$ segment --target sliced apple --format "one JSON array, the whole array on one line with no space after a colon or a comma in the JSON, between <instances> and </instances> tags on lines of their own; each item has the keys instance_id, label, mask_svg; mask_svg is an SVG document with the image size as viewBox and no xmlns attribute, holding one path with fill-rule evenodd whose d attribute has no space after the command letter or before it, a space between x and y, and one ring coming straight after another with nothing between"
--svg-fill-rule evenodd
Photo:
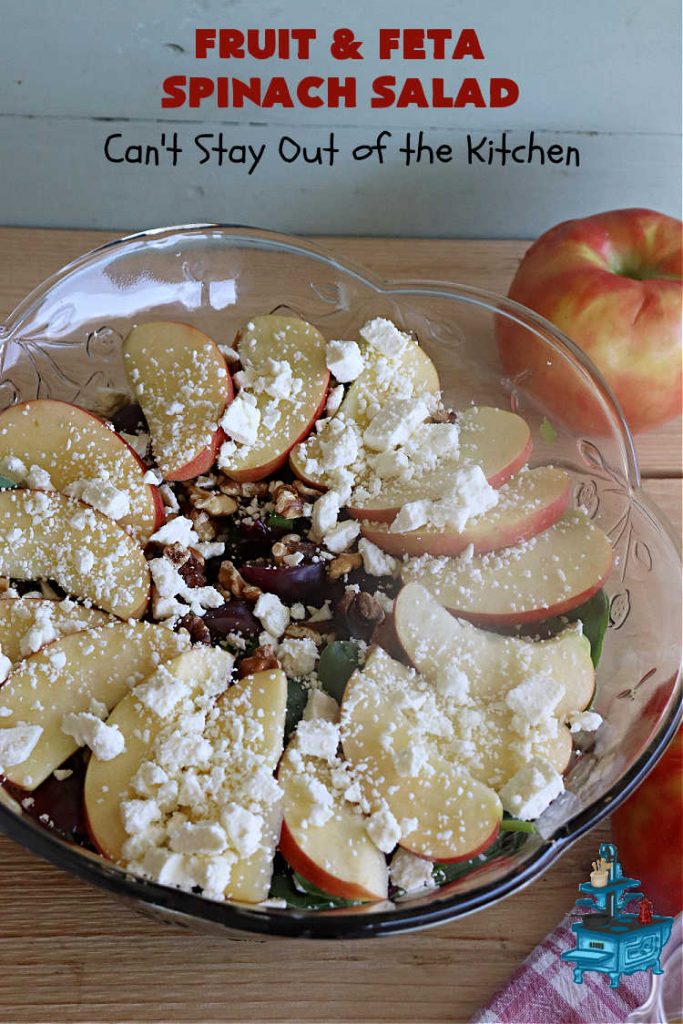
<instances>
[{"instance_id":1,"label":"sliced apple","mask_svg":"<svg viewBox=\"0 0 683 1024\"><path fill-rule=\"evenodd\" d=\"M419 347L417 342L411 340L387 373L387 358L369 347L364 348L365 367L360 376L351 384L336 414L348 423L353 422L362 430L381 406L390 403L399 392L406 398L406 381L411 383L410 394L415 396L426 393L438 393L440 389L438 374L431 360ZM327 486L325 473L320 467L322 453L320 438L325 439L325 426L320 434L311 435L308 440L297 445L290 454L290 465L296 476L310 485L323 488Z\"/></svg>"},{"instance_id":2,"label":"sliced apple","mask_svg":"<svg viewBox=\"0 0 683 1024\"><path fill-rule=\"evenodd\" d=\"M52 579L71 596L89 600L100 608L126 619L142 616L147 606L150 588L150 573L143 553L134 540L116 523L101 513L56 491L48 492L17 489L0 492L0 574L20 580Z\"/></svg>"},{"instance_id":3,"label":"sliced apple","mask_svg":"<svg viewBox=\"0 0 683 1024\"><path fill-rule=\"evenodd\" d=\"M398 822L405 825L400 844L419 856L446 862L468 859L487 848L497 835L502 814L500 801L493 789L474 778L463 763L449 760L440 753L435 731L444 733L440 742L452 738L453 730L434 698L434 691L425 680L380 649L374 648L363 668L355 671L347 683L342 706L341 732L344 755L359 772L364 791L370 803L382 798ZM401 769L402 757L419 752L418 766L407 770Z\"/></svg>"},{"instance_id":4,"label":"sliced apple","mask_svg":"<svg viewBox=\"0 0 683 1024\"><path fill-rule=\"evenodd\" d=\"M228 456L222 451L220 464L225 473L236 481L257 481L275 472L285 464L292 448L307 435L324 409L330 375L326 365L326 342L318 330L310 324L296 317L272 314L254 318L238 336L237 348L245 374L255 382L253 386L246 384L246 390L255 398L260 421L255 441L248 445L237 443L235 451ZM283 371L290 376L290 381L276 379Z\"/></svg>"},{"instance_id":5,"label":"sliced apple","mask_svg":"<svg viewBox=\"0 0 683 1024\"><path fill-rule=\"evenodd\" d=\"M125 750L112 760L103 761L91 756L84 782L84 801L90 835L99 851L114 861L122 860L122 848L127 838L120 809L121 801L129 795L130 783L143 761L153 758L154 745L160 732L169 722L165 717L161 717L141 702L134 689L125 693L107 720L108 725L118 727L125 739ZM203 647L185 651L166 661L163 666L163 680L158 669L143 680L145 686L159 679L161 686L175 686L178 700L190 693L201 693L217 676L227 688L232 665L232 657L220 648ZM178 710L173 706L169 711L169 720L177 718Z\"/></svg>"},{"instance_id":6,"label":"sliced apple","mask_svg":"<svg viewBox=\"0 0 683 1024\"><path fill-rule=\"evenodd\" d=\"M287 690L286 676L280 671L265 671L239 680L216 699L222 713L204 728L204 738L222 748L225 776L221 789L221 801L209 810L209 816L198 807L178 803L172 810L181 810L191 821L219 819L222 807L231 799L257 807L264 822L259 844L254 854L232 857L229 880L220 896L255 904L266 898L270 887L273 860L281 824L281 799L269 800L257 794L255 786L258 773L272 775L282 752ZM118 862L123 862L126 836L121 817L121 800L137 796L130 785L142 761L154 759L157 740L165 734L174 733L182 736L183 725L177 708L170 708L163 718L142 703L134 690L117 705L106 724L118 726L126 741L126 750L115 759L103 763L91 758L85 780L84 797L90 831L95 844L105 855ZM217 647L191 650L165 666L164 686L171 677L183 692L211 698L216 690L215 680L227 679L233 659ZM209 764L205 771L216 770L216 765Z\"/></svg>"},{"instance_id":7,"label":"sliced apple","mask_svg":"<svg viewBox=\"0 0 683 1024\"><path fill-rule=\"evenodd\" d=\"M486 554L448 559L426 556L408 561L403 568L403 582L420 582L444 606L460 617L482 625L510 625L536 622L552 616L566 613L584 602L602 587L611 570L612 552L609 540L602 530L580 513L572 513L547 530L521 545Z\"/></svg>"},{"instance_id":8,"label":"sliced apple","mask_svg":"<svg viewBox=\"0 0 683 1024\"><path fill-rule=\"evenodd\" d=\"M0 461L7 456L17 457L28 467L35 465L48 472L55 490L62 491L78 480L105 480L116 489L125 493L129 500L129 512L117 520L118 524L129 531L143 545L165 520L164 506L157 487L143 482L147 468L129 445L97 416L69 403L45 399L40 399L9 407L0 414Z\"/></svg>"},{"instance_id":9,"label":"sliced apple","mask_svg":"<svg viewBox=\"0 0 683 1024\"><path fill-rule=\"evenodd\" d=\"M133 329L124 342L123 355L126 371L137 400L142 408L150 430L153 453L163 477L168 480L189 480L207 472L214 463L224 435L218 424L227 405L232 400L232 382L224 359L216 344L202 332L184 323L157 321L139 325Z\"/></svg>"},{"instance_id":10,"label":"sliced apple","mask_svg":"<svg viewBox=\"0 0 683 1024\"><path fill-rule=\"evenodd\" d=\"M404 504L421 499L438 500L446 492L450 475L464 466L479 465L491 486L498 488L526 464L532 451L531 435L527 423L516 414L490 407L471 407L458 418L460 450L456 458L448 456L438 460L434 468L419 472L410 480L395 478L383 480L379 493L363 500L352 500L347 512L354 518L383 522L391 522Z\"/></svg>"},{"instance_id":11,"label":"sliced apple","mask_svg":"<svg viewBox=\"0 0 683 1024\"><path fill-rule=\"evenodd\" d=\"M106 624L109 618L105 613L76 604L70 601L60 601L37 598L0 599L0 650L13 664L21 661L24 656L21 649L23 640L31 630L41 631L48 636L40 643L40 647L55 640L87 628Z\"/></svg>"},{"instance_id":12,"label":"sliced apple","mask_svg":"<svg viewBox=\"0 0 683 1024\"><path fill-rule=\"evenodd\" d=\"M394 626L400 643L417 671L443 694L461 702L501 702L507 693L531 677L538 676L562 686L565 691L552 713L561 721L588 707L593 697L595 682L590 643L582 633L580 625L574 624L550 639L537 641L524 638L508 637L480 629L465 620L456 618L440 605L430 592L415 582L403 587L396 600L394 610Z\"/></svg>"},{"instance_id":13,"label":"sliced apple","mask_svg":"<svg viewBox=\"0 0 683 1024\"><path fill-rule=\"evenodd\" d=\"M284 755L278 771L278 780L283 790L283 820L279 848L289 865L312 884L330 895L352 900L378 900L387 898L388 875L385 857L371 840L366 830L366 819L357 806L348 802L341 791L335 788L332 781L333 766L323 758L301 755L296 733ZM311 790L311 782L329 793L329 818L322 824L314 824L315 800Z\"/></svg>"},{"instance_id":14,"label":"sliced apple","mask_svg":"<svg viewBox=\"0 0 683 1024\"><path fill-rule=\"evenodd\" d=\"M112 708L123 698L131 686L149 674L159 662L174 657L190 644L187 633L174 633L161 626L147 623L114 623L71 634L50 644L18 665L0 689L0 707L4 708L0 721L0 732L22 725L39 727L41 731L37 742L26 759L17 764L4 766L5 779L24 789L33 790L78 749L76 742L61 730L64 714L88 711L93 700Z\"/></svg>"},{"instance_id":15,"label":"sliced apple","mask_svg":"<svg viewBox=\"0 0 683 1024\"><path fill-rule=\"evenodd\" d=\"M501 549L529 539L557 522L567 509L570 497L570 482L568 474L562 470L551 467L540 467L532 470L523 470L500 488L498 505L486 513L472 518L460 533L454 529L423 528L408 532L392 532L387 525L370 522L361 524L362 535L389 554L417 556L424 554L455 556L472 544L475 555Z\"/></svg>"}]
</instances>

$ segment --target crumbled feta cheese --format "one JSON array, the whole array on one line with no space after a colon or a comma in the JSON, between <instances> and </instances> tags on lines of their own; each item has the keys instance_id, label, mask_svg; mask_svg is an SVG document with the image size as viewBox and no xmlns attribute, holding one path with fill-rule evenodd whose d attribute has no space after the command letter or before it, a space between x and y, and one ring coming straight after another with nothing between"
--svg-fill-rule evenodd
<instances>
[{"instance_id":1,"label":"crumbled feta cheese","mask_svg":"<svg viewBox=\"0 0 683 1024\"><path fill-rule=\"evenodd\" d=\"M403 505L390 525L390 532L395 533L402 533L416 530L427 524L432 503L428 500L424 499L419 499Z\"/></svg>"},{"instance_id":2,"label":"crumbled feta cheese","mask_svg":"<svg viewBox=\"0 0 683 1024\"><path fill-rule=\"evenodd\" d=\"M144 473L142 483L156 486L161 484L163 478L158 470L154 469L149 469Z\"/></svg>"},{"instance_id":3,"label":"crumbled feta cheese","mask_svg":"<svg viewBox=\"0 0 683 1024\"><path fill-rule=\"evenodd\" d=\"M423 743L416 742L412 742L399 752L395 754L394 761L398 774L404 777L414 777L420 774L422 769L428 761L429 757L429 752Z\"/></svg>"},{"instance_id":4,"label":"crumbled feta cheese","mask_svg":"<svg viewBox=\"0 0 683 1024\"><path fill-rule=\"evenodd\" d=\"M334 796L321 781L314 777L304 777L303 786L311 802L310 808L306 819L311 826L320 827L326 824L334 813Z\"/></svg>"},{"instance_id":5,"label":"crumbled feta cheese","mask_svg":"<svg viewBox=\"0 0 683 1024\"><path fill-rule=\"evenodd\" d=\"M363 560L363 565L366 572L371 575L376 576L381 576L392 575L398 570L398 563L396 559L387 554L374 544L365 538L359 540L358 549Z\"/></svg>"},{"instance_id":6,"label":"crumbled feta cheese","mask_svg":"<svg viewBox=\"0 0 683 1024\"><path fill-rule=\"evenodd\" d=\"M144 459L148 451L151 440L150 434L146 432L142 432L138 434L132 434L123 432L119 432L121 437L133 450L139 457ZM156 477L159 471L150 470ZM143 478L143 482L151 482ZM160 483L160 480L155 481Z\"/></svg>"},{"instance_id":7,"label":"crumbled feta cheese","mask_svg":"<svg viewBox=\"0 0 683 1024\"><path fill-rule=\"evenodd\" d=\"M25 477L24 483L30 488L45 490L55 490L54 486L51 480L50 474L47 471L36 465L32 465ZM68 488L64 491L69 494Z\"/></svg>"},{"instance_id":8,"label":"crumbled feta cheese","mask_svg":"<svg viewBox=\"0 0 683 1024\"><path fill-rule=\"evenodd\" d=\"M359 347L355 341L339 341L329 341L326 351L326 363L329 370L339 382L346 383L355 380L360 374L364 367L364 360Z\"/></svg>"},{"instance_id":9,"label":"crumbled feta cheese","mask_svg":"<svg viewBox=\"0 0 683 1024\"><path fill-rule=\"evenodd\" d=\"M323 536L323 543L328 550L336 554L347 551L360 532L360 524L354 520L346 520L336 525Z\"/></svg>"},{"instance_id":10,"label":"crumbled feta cheese","mask_svg":"<svg viewBox=\"0 0 683 1024\"><path fill-rule=\"evenodd\" d=\"M34 624L19 640L19 647L22 657L28 657L56 639L56 635L51 615L52 610L49 605L44 605L36 613Z\"/></svg>"},{"instance_id":11,"label":"crumbled feta cheese","mask_svg":"<svg viewBox=\"0 0 683 1024\"><path fill-rule=\"evenodd\" d=\"M535 820L565 788L562 777L550 763L540 758L533 758L520 769L498 792L505 811L523 820Z\"/></svg>"},{"instance_id":12,"label":"crumbled feta cheese","mask_svg":"<svg viewBox=\"0 0 683 1024\"><path fill-rule=\"evenodd\" d=\"M361 446L360 436L355 426L348 424L337 432L330 431L329 436L321 436L319 443L321 452L321 464L324 471L329 472L338 469L342 469L354 464L358 458Z\"/></svg>"},{"instance_id":13,"label":"crumbled feta cheese","mask_svg":"<svg viewBox=\"0 0 683 1024\"><path fill-rule=\"evenodd\" d=\"M174 831L169 844L171 851L189 854L207 854L224 852L227 845L227 837L224 828L216 822L203 821L197 823L187 822L182 824L178 830Z\"/></svg>"},{"instance_id":14,"label":"crumbled feta cheese","mask_svg":"<svg viewBox=\"0 0 683 1024\"><path fill-rule=\"evenodd\" d=\"M551 717L557 706L565 694L565 686L550 678L540 675L533 675L509 691L505 696L505 703L514 713L514 723L519 725L523 735L527 727L531 727L541 724Z\"/></svg>"},{"instance_id":15,"label":"crumbled feta cheese","mask_svg":"<svg viewBox=\"0 0 683 1024\"><path fill-rule=\"evenodd\" d=\"M401 829L396 819L388 807L384 806L372 813L365 823L366 831L379 850L385 853L390 853L398 843L401 837Z\"/></svg>"},{"instance_id":16,"label":"crumbled feta cheese","mask_svg":"<svg viewBox=\"0 0 683 1024\"><path fill-rule=\"evenodd\" d=\"M95 563L95 556L93 552L87 549L84 549L76 554L75 559L76 567L81 574L87 574L91 571Z\"/></svg>"},{"instance_id":17,"label":"crumbled feta cheese","mask_svg":"<svg viewBox=\"0 0 683 1024\"><path fill-rule=\"evenodd\" d=\"M333 489L325 493L314 503L312 511L312 528L311 533L315 538L320 539L331 530L337 521L341 505L340 504L339 496Z\"/></svg>"},{"instance_id":18,"label":"crumbled feta cheese","mask_svg":"<svg viewBox=\"0 0 683 1024\"><path fill-rule=\"evenodd\" d=\"M162 812L154 799L133 799L121 802L121 814L123 826L127 834L132 835L143 832L154 822L159 820Z\"/></svg>"},{"instance_id":19,"label":"crumbled feta cheese","mask_svg":"<svg viewBox=\"0 0 683 1024\"><path fill-rule=\"evenodd\" d=\"M8 455L0 459L0 474L16 483L21 483L25 480L28 470L26 466L21 459L13 455Z\"/></svg>"},{"instance_id":20,"label":"crumbled feta cheese","mask_svg":"<svg viewBox=\"0 0 683 1024\"><path fill-rule=\"evenodd\" d=\"M264 822L262 817L231 801L223 811L221 815L221 821L226 833L229 844L241 857L249 857L259 848Z\"/></svg>"},{"instance_id":21,"label":"crumbled feta cheese","mask_svg":"<svg viewBox=\"0 0 683 1024\"><path fill-rule=\"evenodd\" d=\"M469 691L469 680L465 672L453 665L449 665L447 669L440 672L436 682L436 688L438 693L445 698L453 701L458 704L462 704L466 702Z\"/></svg>"},{"instance_id":22,"label":"crumbled feta cheese","mask_svg":"<svg viewBox=\"0 0 683 1024\"><path fill-rule=\"evenodd\" d=\"M64 492L71 497L82 501L101 512L109 518L117 521L130 513L130 495L125 491L117 489L108 478L104 476L100 478L75 480L64 488Z\"/></svg>"},{"instance_id":23,"label":"crumbled feta cheese","mask_svg":"<svg viewBox=\"0 0 683 1024\"><path fill-rule=\"evenodd\" d=\"M409 335L400 331L396 325L386 318L379 317L365 323L359 331L360 337L372 347L384 355L393 359L402 353L411 340Z\"/></svg>"},{"instance_id":24,"label":"crumbled feta cheese","mask_svg":"<svg viewBox=\"0 0 683 1024\"><path fill-rule=\"evenodd\" d=\"M585 732L591 732L595 731L602 725L603 719L601 715L592 711L585 711L572 714L569 719L570 733Z\"/></svg>"},{"instance_id":25,"label":"crumbled feta cheese","mask_svg":"<svg viewBox=\"0 0 683 1024\"><path fill-rule=\"evenodd\" d=\"M411 435L417 426L425 420L429 414L427 406L423 397L396 400L389 406L382 408L372 419L363 434L363 439L367 447L379 452L383 452L403 444Z\"/></svg>"},{"instance_id":26,"label":"crumbled feta cheese","mask_svg":"<svg viewBox=\"0 0 683 1024\"><path fill-rule=\"evenodd\" d=\"M301 754L333 761L336 756L340 740L339 726L333 722L320 718L318 719L302 719L297 726L296 737L297 748Z\"/></svg>"},{"instance_id":27,"label":"crumbled feta cheese","mask_svg":"<svg viewBox=\"0 0 683 1024\"><path fill-rule=\"evenodd\" d=\"M185 582L173 564L166 558L161 557L148 560L148 566L158 594L161 598L170 599L183 592L185 586Z\"/></svg>"},{"instance_id":28,"label":"crumbled feta cheese","mask_svg":"<svg viewBox=\"0 0 683 1024\"><path fill-rule=\"evenodd\" d=\"M9 658L2 653L2 649L0 645L0 684L6 681L11 670L12 664Z\"/></svg>"},{"instance_id":29,"label":"crumbled feta cheese","mask_svg":"<svg viewBox=\"0 0 683 1024\"><path fill-rule=\"evenodd\" d=\"M199 539L197 534L194 529L192 521L188 518L183 516L177 516L165 524L150 537L150 541L165 545L170 545L174 543L178 543L185 547L193 546Z\"/></svg>"},{"instance_id":30,"label":"crumbled feta cheese","mask_svg":"<svg viewBox=\"0 0 683 1024\"><path fill-rule=\"evenodd\" d=\"M287 676L291 678L298 678L308 675L314 670L318 657L318 648L314 641L309 638L298 639L288 638L280 643L277 649L277 658Z\"/></svg>"},{"instance_id":31,"label":"crumbled feta cheese","mask_svg":"<svg viewBox=\"0 0 683 1024\"><path fill-rule=\"evenodd\" d=\"M259 597L254 608L254 614L260 621L266 631L276 638L282 636L291 620L289 610L275 594L263 593Z\"/></svg>"},{"instance_id":32,"label":"crumbled feta cheese","mask_svg":"<svg viewBox=\"0 0 683 1024\"><path fill-rule=\"evenodd\" d=\"M64 781L73 775L73 770L69 769L54 769L53 774L54 778L58 781Z\"/></svg>"},{"instance_id":33,"label":"crumbled feta cheese","mask_svg":"<svg viewBox=\"0 0 683 1024\"><path fill-rule=\"evenodd\" d=\"M30 757L43 732L43 727L36 725L29 725L25 723L19 723L15 726L6 728L0 728L0 773L11 767L21 764Z\"/></svg>"},{"instance_id":34,"label":"crumbled feta cheese","mask_svg":"<svg viewBox=\"0 0 683 1024\"><path fill-rule=\"evenodd\" d=\"M345 391L344 387L340 384L330 390L325 407L325 411L328 416L333 416L338 410L343 400Z\"/></svg>"},{"instance_id":35,"label":"crumbled feta cheese","mask_svg":"<svg viewBox=\"0 0 683 1024\"><path fill-rule=\"evenodd\" d=\"M302 620L306 618L306 608L301 602L297 602L292 605L290 610L291 618L295 620Z\"/></svg>"},{"instance_id":36,"label":"crumbled feta cheese","mask_svg":"<svg viewBox=\"0 0 683 1024\"><path fill-rule=\"evenodd\" d=\"M245 445L253 445L257 438L261 417L261 413L257 406L251 403L247 398L245 392L240 392L229 405L221 421L221 426L227 435L235 442Z\"/></svg>"},{"instance_id":37,"label":"crumbled feta cheese","mask_svg":"<svg viewBox=\"0 0 683 1024\"><path fill-rule=\"evenodd\" d=\"M399 848L393 856L389 869L390 878L393 884L406 892L413 892L425 888L432 888L436 884L433 875L433 866L432 862L416 856L408 851Z\"/></svg>"},{"instance_id":38,"label":"crumbled feta cheese","mask_svg":"<svg viewBox=\"0 0 683 1024\"><path fill-rule=\"evenodd\" d=\"M61 726L62 732L73 738L79 747L88 746L98 760L105 761L112 760L125 750L125 739L118 726L108 726L98 717L88 711L78 713L68 713L64 715Z\"/></svg>"}]
</instances>

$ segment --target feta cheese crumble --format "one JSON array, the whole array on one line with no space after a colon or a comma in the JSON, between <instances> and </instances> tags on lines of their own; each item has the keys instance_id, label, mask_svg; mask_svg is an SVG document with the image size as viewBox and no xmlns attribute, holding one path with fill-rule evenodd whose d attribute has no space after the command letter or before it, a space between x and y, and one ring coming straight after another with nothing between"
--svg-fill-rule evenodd
<instances>
[{"instance_id":1,"label":"feta cheese crumble","mask_svg":"<svg viewBox=\"0 0 683 1024\"><path fill-rule=\"evenodd\" d=\"M533 758L525 765L500 789L499 794L504 809L514 816L522 820L536 820L550 804L565 789L562 777L550 763L540 758Z\"/></svg>"}]
</instances>

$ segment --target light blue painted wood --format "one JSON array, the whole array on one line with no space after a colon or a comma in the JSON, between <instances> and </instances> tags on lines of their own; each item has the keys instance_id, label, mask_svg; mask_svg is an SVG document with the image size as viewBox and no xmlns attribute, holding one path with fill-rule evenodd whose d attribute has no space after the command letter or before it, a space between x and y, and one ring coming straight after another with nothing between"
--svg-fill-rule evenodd
<instances>
[{"instance_id":1,"label":"light blue painted wood","mask_svg":"<svg viewBox=\"0 0 683 1024\"><path fill-rule=\"evenodd\" d=\"M270 0L120 0L104 4L83 0L0 0L0 138L2 142L0 221L9 224L98 227L131 229L187 220L239 221L299 232L443 235L470 237L532 236L561 219L619 206L645 205L680 213L680 12L677 0L532 0L461 2L431 0L416 11L414 0L386 0L344 7L329 0ZM284 75L293 81L307 73L358 76L359 97L369 96L371 79L378 74L441 76L456 86L465 74L510 76L520 82L520 102L505 110L373 110L363 101L356 110L218 110L210 104L197 111L160 109L161 83L167 74ZM196 61L192 56L196 26L248 28L261 25L317 28L311 62ZM476 28L487 59L483 62L381 62L374 57L378 27L418 25L428 27ZM467 165L467 135L524 143L533 129L537 143L571 145L580 150L581 167ZM120 131L129 143L156 143L162 131L177 131L185 151L176 167L145 168L107 164L102 151L107 135ZM193 140L196 134L221 132L236 143L267 146L265 156L250 177L240 167L199 166ZM423 128L429 142L451 144L456 158L450 164L405 168L396 149L406 131ZM311 147L326 142L331 130L342 151L333 168L281 163L274 156L283 133ZM365 61L338 63L326 56L330 32L346 24L364 40ZM385 128L392 132L385 164L352 162L347 154Z\"/></svg>"}]
</instances>

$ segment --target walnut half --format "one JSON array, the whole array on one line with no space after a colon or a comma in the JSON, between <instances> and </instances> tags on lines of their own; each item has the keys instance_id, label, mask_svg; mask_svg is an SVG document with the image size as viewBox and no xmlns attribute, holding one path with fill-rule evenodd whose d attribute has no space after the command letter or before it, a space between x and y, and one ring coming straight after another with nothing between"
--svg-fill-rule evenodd
<instances>
[{"instance_id":1,"label":"walnut half","mask_svg":"<svg viewBox=\"0 0 683 1024\"><path fill-rule=\"evenodd\" d=\"M275 654L275 649L270 645L263 645L255 650L252 654L241 661L237 669L238 677L243 678L264 671L279 669L280 665Z\"/></svg>"},{"instance_id":2,"label":"walnut half","mask_svg":"<svg viewBox=\"0 0 683 1024\"><path fill-rule=\"evenodd\" d=\"M231 560L224 560L220 566L218 576L218 589L225 596L230 595L254 604L262 594L260 588L245 581Z\"/></svg>"}]
</instances>

